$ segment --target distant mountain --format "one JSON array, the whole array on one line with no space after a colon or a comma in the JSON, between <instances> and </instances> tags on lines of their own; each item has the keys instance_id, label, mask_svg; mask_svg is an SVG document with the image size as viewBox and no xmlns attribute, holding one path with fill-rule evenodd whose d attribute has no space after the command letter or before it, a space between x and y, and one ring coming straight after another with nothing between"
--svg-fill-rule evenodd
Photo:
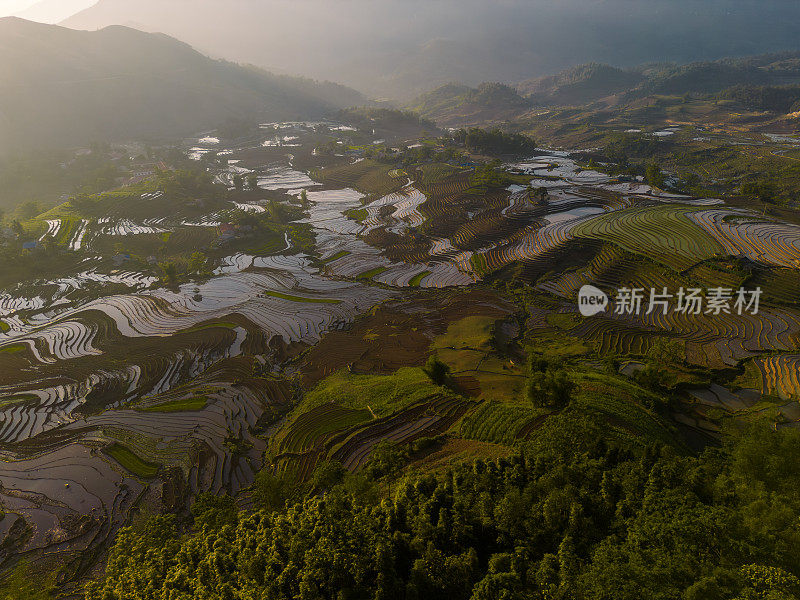
<instances>
[{"instance_id":1,"label":"distant mountain","mask_svg":"<svg viewBox=\"0 0 800 600\"><path fill-rule=\"evenodd\" d=\"M500 83L483 83L474 89L460 84L450 83L420 96L406 107L444 126L465 126L481 123L507 120L529 109L532 105L530 101L520 96L514 88Z\"/></svg>"},{"instance_id":2,"label":"distant mountain","mask_svg":"<svg viewBox=\"0 0 800 600\"><path fill-rule=\"evenodd\" d=\"M138 23L144 30L165 32L212 56L256 64L273 71L336 80L376 96L407 102L426 91L455 80L473 87L483 81L515 82L543 76L590 61L628 67L644 63L682 63L799 48L800 12L795 2L777 0L505 0L501 2L485 0L147 0L100 0L97 4L63 23L73 28L94 29L113 24Z\"/></svg>"},{"instance_id":3,"label":"distant mountain","mask_svg":"<svg viewBox=\"0 0 800 600\"><path fill-rule=\"evenodd\" d=\"M84 32L12 18L0 20L0 153L50 146L81 145L94 141L134 138L155 139L184 135L211 128L231 118L253 118L276 119L315 117L339 108L365 102L361 95L343 86L269 74L254 67L246 67L205 57L186 44L162 34L150 34L118 26L91 32Z\"/></svg>"},{"instance_id":4,"label":"distant mountain","mask_svg":"<svg viewBox=\"0 0 800 600\"><path fill-rule=\"evenodd\" d=\"M708 93L716 93L730 87L741 85L779 85L800 82L800 52L784 52L786 53L767 54L741 58L731 58L707 62L695 62L684 65L667 65L644 71L645 78L635 91L638 95L654 93L661 94Z\"/></svg>"},{"instance_id":5,"label":"distant mountain","mask_svg":"<svg viewBox=\"0 0 800 600\"><path fill-rule=\"evenodd\" d=\"M625 70L598 63L591 63L571 68L556 75L521 82L516 86L519 92L539 104L558 104L563 105L582 104L628 90L640 83L644 78L642 74L631 70Z\"/></svg>"},{"instance_id":6,"label":"distant mountain","mask_svg":"<svg viewBox=\"0 0 800 600\"><path fill-rule=\"evenodd\" d=\"M662 64L646 65L625 69L594 63L573 67L555 75L524 81L517 84L516 89L531 102L538 105L582 105L615 96L624 101L654 94L667 95L702 94L714 95L733 88L795 85L800 84L800 52L785 52L735 58L726 58L714 61L699 61L681 65L675 64ZM726 94L730 98L743 95L741 92ZM749 101L758 102L757 98L748 92ZM785 92L778 104L787 102ZM762 89L757 95L765 95ZM761 104L769 99L760 99Z\"/></svg>"},{"instance_id":7,"label":"distant mountain","mask_svg":"<svg viewBox=\"0 0 800 600\"><path fill-rule=\"evenodd\" d=\"M648 64L626 69L595 63L576 66L554 75L523 81L513 86L497 83L483 83L474 88L460 83L449 83L422 94L406 105L408 109L443 126L459 127L511 120L537 106L584 106L599 102L603 106L635 103L647 96L656 95L679 96L697 94L712 99L733 101L749 109L783 113L797 112L800 108L800 52L783 52L686 64Z\"/></svg>"}]
</instances>

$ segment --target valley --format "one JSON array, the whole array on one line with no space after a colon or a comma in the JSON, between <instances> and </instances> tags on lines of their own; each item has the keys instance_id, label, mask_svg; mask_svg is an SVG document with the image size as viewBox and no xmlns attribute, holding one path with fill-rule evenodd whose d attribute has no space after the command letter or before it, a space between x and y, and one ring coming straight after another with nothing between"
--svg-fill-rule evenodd
<instances>
[{"instance_id":1,"label":"valley","mask_svg":"<svg viewBox=\"0 0 800 600\"><path fill-rule=\"evenodd\" d=\"M0 600L795 600L800 598L800 61L797 8L778 2L528 1L470 2L177 0L0 0Z\"/></svg>"},{"instance_id":2,"label":"valley","mask_svg":"<svg viewBox=\"0 0 800 600\"><path fill-rule=\"evenodd\" d=\"M343 113L344 122L267 122L232 140L211 134L183 142L180 164L161 163L152 175L118 190L76 197L22 223L22 240L36 241L28 252L53 268L30 279L21 274L0 293L0 442L2 449L3 560L13 568L50 568L67 591L105 554L119 529L146 514L183 511L200 493L229 494L243 509L261 503L259 481L270 476L299 491L333 462L354 473L368 467L385 443L411 448L410 464L435 472L460 456L503 457L561 414L591 415L607 428L607 435L634 445L658 442L684 452L716 444L725 422L767 418L774 428L796 428L800 415L796 369L800 339L796 270L800 262L800 226L714 197L698 197L587 167L584 154L538 149L526 156L487 164L446 135L431 137L420 121L415 135L375 116L373 129L360 128ZM619 288L759 287L763 292L759 314L604 314L585 318L578 312L578 290L589 283L613 296ZM530 402L530 383L537 356L576 387L569 401ZM430 374L437 363L445 375Z\"/></svg>"}]
</instances>

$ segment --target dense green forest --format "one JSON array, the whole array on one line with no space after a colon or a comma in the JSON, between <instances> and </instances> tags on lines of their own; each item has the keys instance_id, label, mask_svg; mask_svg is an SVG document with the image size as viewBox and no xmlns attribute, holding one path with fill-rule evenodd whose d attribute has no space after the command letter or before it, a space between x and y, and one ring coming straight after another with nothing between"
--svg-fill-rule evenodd
<instances>
[{"instance_id":1,"label":"dense green forest","mask_svg":"<svg viewBox=\"0 0 800 600\"><path fill-rule=\"evenodd\" d=\"M529 137L518 133L506 133L498 129L487 130L479 128L472 128L468 129L461 129L453 133L453 140L458 144L464 145L470 152L488 155L521 155L534 152L536 147L535 141Z\"/></svg>"},{"instance_id":2,"label":"dense green forest","mask_svg":"<svg viewBox=\"0 0 800 600\"><path fill-rule=\"evenodd\" d=\"M696 456L683 455L665 446L634 446L607 439L601 424L569 410L548 421L537 437L506 459L459 464L438 473L402 472L402 452L386 445L360 474L347 474L331 462L319 468L306 496L281 504L275 502L275 478L262 479L261 510L238 513L231 499L202 496L193 507L193 526L172 516L158 516L122 531L110 555L105 579L88 586L86 600L293 599L595 599L791 599L800 594L800 526L796 517L800 504L800 432L756 425L727 433L723 445Z\"/></svg>"},{"instance_id":3,"label":"dense green forest","mask_svg":"<svg viewBox=\"0 0 800 600\"><path fill-rule=\"evenodd\" d=\"M800 86L752 86L738 85L723 91L719 97L736 101L753 110L765 110L780 113L789 113L800 109Z\"/></svg>"}]
</instances>

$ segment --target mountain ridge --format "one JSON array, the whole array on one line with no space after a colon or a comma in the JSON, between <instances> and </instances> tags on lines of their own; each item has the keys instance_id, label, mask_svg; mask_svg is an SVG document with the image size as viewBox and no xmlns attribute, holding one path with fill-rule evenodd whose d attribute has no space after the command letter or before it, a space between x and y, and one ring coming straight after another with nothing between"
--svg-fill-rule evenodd
<instances>
[{"instance_id":1,"label":"mountain ridge","mask_svg":"<svg viewBox=\"0 0 800 600\"><path fill-rule=\"evenodd\" d=\"M643 63L664 62L687 63L694 60L713 60L725 56L742 56L797 46L798 15L788 4L773 0L737 0L735 10L729 10L729 2L705 3L701 12L695 0L660 2L653 0L565 0L555 3L538 0L510 0L495 3L482 0L439 0L416 4L412 11L404 0L349 0L345 2L269 0L101 0L98 4L64 21L65 26L87 29L114 23L137 23L148 30L159 30L191 43L206 54L258 65L269 70L336 80L376 97L387 97L405 104L423 92L455 80L474 87L483 81L513 82L539 77L591 61L630 68Z\"/></svg>"},{"instance_id":2,"label":"mountain ridge","mask_svg":"<svg viewBox=\"0 0 800 600\"><path fill-rule=\"evenodd\" d=\"M5 91L0 100L0 152L35 149L45 146L78 146L94 141L107 141L132 138L155 139L188 135L199 130L208 129L231 118L289 119L318 117L345 106L364 103L364 96L343 86L272 74L252 66L211 59L199 53L188 44L161 33L146 33L123 26L111 26L91 33L9 17L0 20L0 83Z\"/></svg>"}]
</instances>

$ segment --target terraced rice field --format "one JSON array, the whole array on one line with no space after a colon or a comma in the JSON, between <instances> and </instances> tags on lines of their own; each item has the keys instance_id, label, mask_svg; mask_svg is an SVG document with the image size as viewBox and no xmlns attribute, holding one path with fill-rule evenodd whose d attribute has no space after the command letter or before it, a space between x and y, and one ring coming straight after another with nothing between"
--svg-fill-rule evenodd
<instances>
[{"instance_id":1,"label":"terraced rice field","mask_svg":"<svg viewBox=\"0 0 800 600\"><path fill-rule=\"evenodd\" d=\"M800 269L800 226L757 219L742 213L719 209L690 212L689 217L707 231L719 242L729 255L746 257L754 261L776 266Z\"/></svg>"},{"instance_id":2,"label":"terraced rice field","mask_svg":"<svg viewBox=\"0 0 800 600\"><path fill-rule=\"evenodd\" d=\"M796 400L800 399L800 354L780 354L756 359L755 363L759 370L762 377L762 391L767 394L775 395L785 400L792 399Z\"/></svg>"},{"instance_id":3,"label":"terraced rice field","mask_svg":"<svg viewBox=\"0 0 800 600\"><path fill-rule=\"evenodd\" d=\"M699 262L722 255L724 249L719 243L691 220L689 215L696 211L674 206L653 206L655 207L635 208L613 212L583 222L576 226L572 232L574 236L601 240L613 243L631 252L645 256L680 271L690 267Z\"/></svg>"},{"instance_id":4,"label":"terraced rice field","mask_svg":"<svg viewBox=\"0 0 800 600\"><path fill-rule=\"evenodd\" d=\"M291 470L299 480L307 479L319 461L331 458L338 461L348 470L357 470L366 463L375 444L386 440L397 443L406 443L420 437L431 436L447 430L467 411L472 404L460 398L436 394L415 403L385 417L377 417L368 410L352 410L333 404L326 404L305 413L292 423L277 443L275 460L279 468Z\"/></svg>"},{"instance_id":5,"label":"terraced rice field","mask_svg":"<svg viewBox=\"0 0 800 600\"><path fill-rule=\"evenodd\" d=\"M232 188L234 174L256 174L258 186L245 201L190 202L173 212L166 191L124 191L107 199L107 215L88 218L65 213L44 215L35 234L75 258L79 268L49 280L31 280L0 291L0 444L4 453L0 497L9 523L24 520L31 535L0 538L6 547L22 553L98 550L125 523L142 496L160 488L163 508L180 510L178 489L238 493L251 485L268 449L277 466L306 479L321 460L335 459L351 470L361 469L380 440L404 443L455 429L468 439L507 444L532 436L548 413L497 399L520 391L496 384L498 378L525 377L519 368L500 363L484 337L493 324L518 310L485 291L474 290L455 301L446 289L468 286L513 263L522 263L558 309L528 308L528 323L609 355L644 356L658 337L680 341L690 362L720 369L752 357L762 374L764 391L789 398L798 392L800 316L793 306L792 285L800 259L799 228L655 190L640 184L622 184L557 154L510 166L529 185L475 192L471 169L438 164L402 169L368 160L325 158L325 166L304 172L281 146L223 149L208 141L189 151L198 159L213 146L247 165L214 167L217 182ZM607 289L633 279L659 288L697 275L704 262L732 256L749 258L768 269L763 279L784 293L782 306L766 302L758 316L602 315L582 320L574 314L573 296L587 282ZM423 364L438 336L446 336L450 324L466 322L482 335L478 354L483 366L456 365L471 399L435 385L417 368L411 375L399 367ZM304 197L304 217L291 224L314 236L314 252L293 248L294 231L233 250L220 241L234 216L263 217L268 200L298 207ZM207 248L209 267L189 282L183 279L164 285L158 265L161 250ZM333 392L315 395L303 414L289 412L298 398L298 381L309 387L325 378ZM380 403L352 397L352 377L377 377L359 385ZM448 343L434 348L457 363L469 349ZM654 426L641 411L625 416L617 405L613 415ZM581 260L581 268L566 271L561 265ZM291 140L292 152L300 154L303 140ZM538 187L548 188L546 198L531 194Z\"/></svg>"}]
</instances>

